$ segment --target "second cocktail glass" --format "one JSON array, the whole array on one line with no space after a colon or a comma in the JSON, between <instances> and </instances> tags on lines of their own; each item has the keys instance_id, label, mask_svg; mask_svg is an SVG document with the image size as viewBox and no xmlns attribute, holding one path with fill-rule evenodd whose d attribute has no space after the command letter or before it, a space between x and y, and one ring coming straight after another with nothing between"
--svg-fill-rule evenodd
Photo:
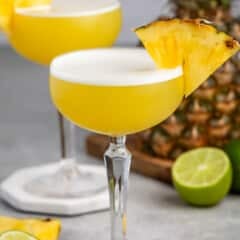
<instances>
[{"instance_id":1,"label":"second cocktail glass","mask_svg":"<svg viewBox=\"0 0 240 240\"><path fill-rule=\"evenodd\" d=\"M60 8L57 4L50 6L42 6L22 8L16 8L13 13L10 29L8 33L9 41L14 49L21 55L34 62L45 65L48 65L53 58L60 54L74 50L111 46L115 41L120 31L122 19L120 5L117 0L112 0L90 1L80 1L71 8L71 1ZM59 161L59 170L53 175L46 175L35 179L27 184L27 189L41 196L48 197L80 197L97 193L104 187L104 179L100 176L95 175L90 172L86 174L79 172L74 153L74 137L72 134L74 129L73 125L64 127L64 122L60 113L59 116L61 143L61 164ZM70 145L65 140L65 135L68 135L72 145L69 150L65 147ZM65 134L66 127L70 132ZM65 185L65 191L62 190Z\"/></svg>"}]
</instances>

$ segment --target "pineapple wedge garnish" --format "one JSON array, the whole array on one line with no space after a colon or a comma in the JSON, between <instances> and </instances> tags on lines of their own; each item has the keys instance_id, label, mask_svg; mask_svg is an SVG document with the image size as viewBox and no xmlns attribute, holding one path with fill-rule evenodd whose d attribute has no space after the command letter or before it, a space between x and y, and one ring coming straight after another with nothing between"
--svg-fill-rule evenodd
<instances>
[{"instance_id":1,"label":"pineapple wedge garnish","mask_svg":"<svg viewBox=\"0 0 240 240\"><path fill-rule=\"evenodd\" d=\"M61 229L61 225L60 221L56 220L48 219L18 219L0 216L0 234L7 231L13 230L17 230L25 232L30 234L34 236L40 240L57 240Z\"/></svg>"},{"instance_id":2,"label":"pineapple wedge garnish","mask_svg":"<svg viewBox=\"0 0 240 240\"><path fill-rule=\"evenodd\" d=\"M51 2L51 0L0 0L0 31L1 29L8 34L12 33L11 32L11 22L14 11L17 8L21 8L37 6L44 5L49 5Z\"/></svg>"},{"instance_id":3,"label":"pineapple wedge garnish","mask_svg":"<svg viewBox=\"0 0 240 240\"><path fill-rule=\"evenodd\" d=\"M171 19L167 20L159 20L142 27L137 28L135 31L137 35L159 68L174 68L179 65L183 67L185 86L185 95L188 96L197 88L219 67L229 58L235 54L240 48L239 43L230 36L225 33L218 31L206 21L201 19L190 20Z\"/></svg>"}]
</instances>

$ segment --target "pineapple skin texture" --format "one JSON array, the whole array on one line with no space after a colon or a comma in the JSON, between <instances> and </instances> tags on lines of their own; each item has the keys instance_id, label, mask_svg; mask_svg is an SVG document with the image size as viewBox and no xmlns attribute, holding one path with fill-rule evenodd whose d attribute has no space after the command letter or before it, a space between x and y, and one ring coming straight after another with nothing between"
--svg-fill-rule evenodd
<instances>
[{"instance_id":1,"label":"pineapple skin texture","mask_svg":"<svg viewBox=\"0 0 240 240\"><path fill-rule=\"evenodd\" d=\"M145 26L135 29L136 34L142 42L146 49L152 57L159 68L173 68L180 65L183 67L185 83L185 95L188 96L196 89L219 67L229 58L237 52L240 48L239 43L230 36L222 32L219 32L205 20L201 19L171 19L165 20L155 21Z\"/></svg>"},{"instance_id":2,"label":"pineapple skin texture","mask_svg":"<svg viewBox=\"0 0 240 240\"><path fill-rule=\"evenodd\" d=\"M18 219L1 216L0 217L0 234L7 231L13 230L17 230L25 232L30 234L34 236L40 240L57 240L59 236L61 228L61 224L59 220L47 219Z\"/></svg>"}]
</instances>

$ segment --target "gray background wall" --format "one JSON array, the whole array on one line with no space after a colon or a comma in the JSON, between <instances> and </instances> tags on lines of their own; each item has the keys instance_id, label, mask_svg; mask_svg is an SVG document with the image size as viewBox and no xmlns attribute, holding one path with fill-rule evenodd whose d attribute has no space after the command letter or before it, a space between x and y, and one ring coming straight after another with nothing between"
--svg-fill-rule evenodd
<instances>
[{"instance_id":1,"label":"gray background wall","mask_svg":"<svg viewBox=\"0 0 240 240\"><path fill-rule=\"evenodd\" d=\"M161 14L162 15L166 14L170 12L170 4L168 4L168 0L120 0L121 4L122 4L124 17L123 29L118 41L119 43L124 44L134 44L138 41L137 40L134 33L130 30L133 28L137 26L142 25L151 21L156 18Z\"/></svg>"}]
</instances>

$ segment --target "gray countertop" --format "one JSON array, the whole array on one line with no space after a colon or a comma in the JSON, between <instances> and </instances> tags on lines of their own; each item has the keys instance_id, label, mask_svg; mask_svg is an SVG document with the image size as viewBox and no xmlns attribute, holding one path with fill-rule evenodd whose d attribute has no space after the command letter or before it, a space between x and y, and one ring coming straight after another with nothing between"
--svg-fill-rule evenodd
<instances>
[{"instance_id":1,"label":"gray countertop","mask_svg":"<svg viewBox=\"0 0 240 240\"><path fill-rule=\"evenodd\" d=\"M41 164L45 162L56 161L58 158L58 139L56 119L56 115L53 107L50 102L48 87L48 71L42 67L37 66L26 61L19 57L9 49L0 49L0 170L0 180L2 180L15 170L23 167ZM151 179L145 178L139 175L131 174L131 181L129 197L129 209L128 213L129 225L129 239L148 240L166 239L171 240L205 240L209 239L214 240L224 240L228 239L235 240L239 239L240 231L240 196L229 196L219 205L215 207L205 209L195 208L185 205L178 197L174 189L166 185ZM61 237L64 240L78 240L109 239L109 224L108 211L70 218L62 218L63 226ZM0 215L6 215L23 217L27 217L30 215L22 213L16 211L4 203L0 201ZM91 161L95 161L84 153L84 146L82 145L80 151L82 161Z\"/></svg>"}]
</instances>

